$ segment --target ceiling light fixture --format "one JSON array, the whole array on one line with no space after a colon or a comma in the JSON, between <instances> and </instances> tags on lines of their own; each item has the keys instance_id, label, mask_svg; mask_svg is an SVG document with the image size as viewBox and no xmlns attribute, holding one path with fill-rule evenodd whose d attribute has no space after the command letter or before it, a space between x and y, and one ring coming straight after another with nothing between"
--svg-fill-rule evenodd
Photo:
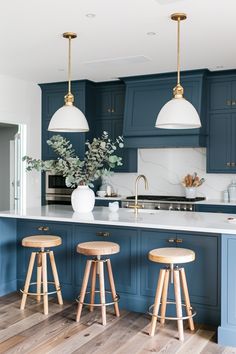
<instances>
[{"instance_id":1,"label":"ceiling light fixture","mask_svg":"<svg viewBox=\"0 0 236 354\"><path fill-rule=\"evenodd\" d=\"M89 13L85 15L86 17L91 18L95 18L96 16L97 15L93 13Z\"/></svg>"},{"instance_id":2,"label":"ceiling light fixture","mask_svg":"<svg viewBox=\"0 0 236 354\"><path fill-rule=\"evenodd\" d=\"M156 128L173 129L190 129L202 127L199 116L196 110L192 104L184 98L184 90L180 83L180 21L187 19L187 15L183 13L175 13L171 15L171 20L177 21L178 25L177 30L177 40L178 38L177 47L177 84L173 90L173 95L174 97L163 106L158 115L155 126Z\"/></svg>"},{"instance_id":3,"label":"ceiling light fixture","mask_svg":"<svg viewBox=\"0 0 236 354\"><path fill-rule=\"evenodd\" d=\"M56 111L52 117L49 124L48 129L49 131L62 132L85 132L89 130L88 123L82 111L73 105L74 101L74 97L71 91L71 39L77 38L77 34L72 32L63 32L63 37L69 40L68 61L68 93L64 96L65 105Z\"/></svg>"}]
</instances>

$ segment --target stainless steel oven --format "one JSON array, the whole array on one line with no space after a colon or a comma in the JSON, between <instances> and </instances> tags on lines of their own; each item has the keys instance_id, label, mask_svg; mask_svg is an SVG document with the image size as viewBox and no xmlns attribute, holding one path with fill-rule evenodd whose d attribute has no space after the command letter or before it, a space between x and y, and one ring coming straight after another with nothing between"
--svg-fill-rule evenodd
<instances>
[{"instance_id":1,"label":"stainless steel oven","mask_svg":"<svg viewBox=\"0 0 236 354\"><path fill-rule=\"evenodd\" d=\"M70 197L73 190L65 185L65 177L58 175L53 174L50 172L46 172L45 175L45 199L47 204L70 204Z\"/></svg>"}]
</instances>

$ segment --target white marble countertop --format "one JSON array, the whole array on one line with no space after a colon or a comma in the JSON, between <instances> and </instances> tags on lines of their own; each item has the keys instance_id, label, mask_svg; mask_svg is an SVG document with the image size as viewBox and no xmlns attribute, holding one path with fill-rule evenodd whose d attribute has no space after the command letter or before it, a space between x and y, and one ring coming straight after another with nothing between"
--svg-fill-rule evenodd
<instances>
[{"instance_id":1,"label":"white marble countertop","mask_svg":"<svg viewBox=\"0 0 236 354\"><path fill-rule=\"evenodd\" d=\"M114 213L110 212L108 207L95 207L92 213L84 214L73 213L71 206L49 205L38 208L30 208L27 210L19 212L15 211L6 211L0 212L0 217L27 219L51 221L94 224L101 225L109 225L118 226L173 230L179 230L192 232L223 233L236 235L236 219L232 222L227 221L229 217L234 217L234 214L208 213L175 211L155 210L146 209L139 211L138 217L136 217L132 209L120 209Z\"/></svg>"}]
</instances>

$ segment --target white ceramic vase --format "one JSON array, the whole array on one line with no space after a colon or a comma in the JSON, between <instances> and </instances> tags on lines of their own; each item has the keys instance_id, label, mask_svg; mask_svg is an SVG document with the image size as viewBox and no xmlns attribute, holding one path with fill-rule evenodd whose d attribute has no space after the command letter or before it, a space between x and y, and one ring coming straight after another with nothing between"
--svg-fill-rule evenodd
<instances>
[{"instance_id":1,"label":"white ceramic vase","mask_svg":"<svg viewBox=\"0 0 236 354\"><path fill-rule=\"evenodd\" d=\"M185 195L187 199L195 199L196 197L196 187L185 187Z\"/></svg>"},{"instance_id":2,"label":"white ceramic vase","mask_svg":"<svg viewBox=\"0 0 236 354\"><path fill-rule=\"evenodd\" d=\"M71 201L72 207L75 212L82 213L88 213L92 211L94 207L95 203L95 195L92 189L85 185L81 185L83 186L79 186L72 192L71 197Z\"/></svg>"}]
</instances>

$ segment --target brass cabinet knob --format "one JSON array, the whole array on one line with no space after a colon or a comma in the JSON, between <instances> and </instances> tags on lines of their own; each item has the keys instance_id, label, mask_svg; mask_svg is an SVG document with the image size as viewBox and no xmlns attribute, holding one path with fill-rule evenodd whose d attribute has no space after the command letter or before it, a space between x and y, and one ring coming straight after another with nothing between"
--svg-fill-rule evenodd
<instances>
[{"instance_id":1,"label":"brass cabinet knob","mask_svg":"<svg viewBox=\"0 0 236 354\"><path fill-rule=\"evenodd\" d=\"M112 107L111 112L114 113L115 111L114 107L113 109Z\"/></svg>"},{"instance_id":2,"label":"brass cabinet knob","mask_svg":"<svg viewBox=\"0 0 236 354\"><path fill-rule=\"evenodd\" d=\"M234 167L235 167L236 163L235 165L235 162L231 162L231 166Z\"/></svg>"},{"instance_id":3,"label":"brass cabinet knob","mask_svg":"<svg viewBox=\"0 0 236 354\"><path fill-rule=\"evenodd\" d=\"M109 232L103 231L101 232L96 232L96 236L104 237L108 237L112 234Z\"/></svg>"},{"instance_id":4,"label":"brass cabinet knob","mask_svg":"<svg viewBox=\"0 0 236 354\"><path fill-rule=\"evenodd\" d=\"M40 226L36 229L39 231L45 231L43 232L49 231L49 227L47 226Z\"/></svg>"},{"instance_id":5,"label":"brass cabinet knob","mask_svg":"<svg viewBox=\"0 0 236 354\"><path fill-rule=\"evenodd\" d=\"M178 243L183 243L183 239L176 239L175 242Z\"/></svg>"},{"instance_id":6,"label":"brass cabinet knob","mask_svg":"<svg viewBox=\"0 0 236 354\"><path fill-rule=\"evenodd\" d=\"M236 100L232 100L232 104L231 102L232 105L236 105Z\"/></svg>"},{"instance_id":7,"label":"brass cabinet knob","mask_svg":"<svg viewBox=\"0 0 236 354\"><path fill-rule=\"evenodd\" d=\"M227 106L231 106L231 100L226 100L226 104Z\"/></svg>"},{"instance_id":8,"label":"brass cabinet knob","mask_svg":"<svg viewBox=\"0 0 236 354\"><path fill-rule=\"evenodd\" d=\"M230 167L231 165L230 161L229 163L228 161L226 164L227 167Z\"/></svg>"}]
</instances>

